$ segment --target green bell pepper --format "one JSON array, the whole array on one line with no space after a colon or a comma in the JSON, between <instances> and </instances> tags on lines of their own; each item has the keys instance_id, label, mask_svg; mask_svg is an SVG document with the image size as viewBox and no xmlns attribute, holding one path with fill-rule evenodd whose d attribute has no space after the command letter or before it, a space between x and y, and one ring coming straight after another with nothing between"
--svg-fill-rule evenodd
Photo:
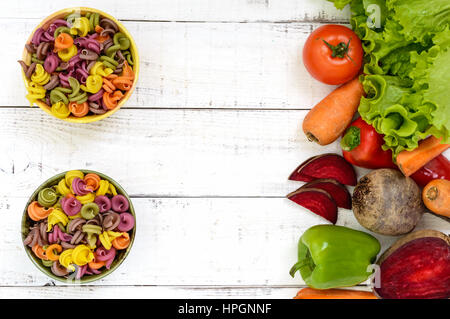
<instances>
[{"instance_id":1,"label":"green bell pepper","mask_svg":"<svg viewBox=\"0 0 450 319\"><path fill-rule=\"evenodd\" d=\"M328 225L318 225L310 228L303 234L299 241L298 248L298 261L292 268L290 272L292 278L298 270L308 286L318 289L324 289L353 286L367 280L372 273L367 267L375 262L376 257L380 250L380 244L377 239L369 234L342 226Z\"/></svg>"}]
</instances>

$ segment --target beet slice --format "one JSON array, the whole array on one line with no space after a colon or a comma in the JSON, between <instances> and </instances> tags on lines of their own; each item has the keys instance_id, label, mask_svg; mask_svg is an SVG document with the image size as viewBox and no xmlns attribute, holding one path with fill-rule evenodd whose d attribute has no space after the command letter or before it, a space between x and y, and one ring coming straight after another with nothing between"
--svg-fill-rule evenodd
<instances>
[{"instance_id":1,"label":"beet slice","mask_svg":"<svg viewBox=\"0 0 450 319\"><path fill-rule=\"evenodd\" d=\"M380 297L388 299L445 299L450 298L450 238L446 235L437 231L427 230L422 230L410 234L401 239L380 257L380 287L376 287L374 290Z\"/></svg>"},{"instance_id":2,"label":"beet slice","mask_svg":"<svg viewBox=\"0 0 450 319\"><path fill-rule=\"evenodd\" d=\"M344 185L348 185L355 186L357 182L356 173L352 165L346 161L343 157L337 154L328 153L312 157L304 162L290 175L289 180L309 182L316 179L325 178L333 179Z\"/></svg>"},{"instance_id":3,"label":"beet slice","mask_svg":"<svg viewBox=\"0 0 450 319\"><path fill-rule=\"evenodd\" d=\"M301 188L316 188L324 190L329 193L336 203L338 207L348 209L352 209L352 200L351 196L346 187L335 180L331 179L317 179L302 186Z\"/></svg>"},{"instance_id":4,"label":"beet slice","mask_svg":"<svg viewBox=\"0 0 450 319\"><path fill-rule=\"evenodd\" d=\"M301 188L287 195L287 198L299 205L326 219L332 223L335 224L337 220L337 206L331 195L326 191L321 189L313 188Z\"/></svg>"}]
</instances>

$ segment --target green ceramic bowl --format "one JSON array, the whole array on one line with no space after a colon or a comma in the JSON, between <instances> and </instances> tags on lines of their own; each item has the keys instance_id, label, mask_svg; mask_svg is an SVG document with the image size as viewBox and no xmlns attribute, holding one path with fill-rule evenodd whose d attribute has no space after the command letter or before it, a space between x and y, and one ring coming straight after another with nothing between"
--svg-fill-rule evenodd
<instances>
[{"instance_id":1,"label":"green ceramic bowl","mask_svg":"<svg viewBox=\"0 0 450 319\"><path fill-rule=\"evenodd\" d=\"M29 258L38 269L48 276L55 280L66 283L71 283L80 284L92 282L104 278L118 268L128 255L132 247L135 238L136 230L136 222L134 228L129 232L130 236L130 246L125 250L119 250L109 270L103 268L101 273L97 275L87 275L82 278L77 280L54 275L51 271L49 267L45 267L42 262L33 252L30 247L24 245L25 250ZM25 207L23 214L21 225L22 242L24 241L29 232L29 228L33 221L28 216L27 209L30 203L36 199L39 192L44 188L50 187L56 185L65 176L66 172L64 172L50 178L38 187L29 199ZM136 221L136 217L134 208L131 199L122 187L115 181L109 177L101 173L95 171L79 169L81 171L85 174L94 173L114 185L118 194L125 196L128 200L130 205L129 209L129 213L133 215Z\"/></svg>"}]
</instances>

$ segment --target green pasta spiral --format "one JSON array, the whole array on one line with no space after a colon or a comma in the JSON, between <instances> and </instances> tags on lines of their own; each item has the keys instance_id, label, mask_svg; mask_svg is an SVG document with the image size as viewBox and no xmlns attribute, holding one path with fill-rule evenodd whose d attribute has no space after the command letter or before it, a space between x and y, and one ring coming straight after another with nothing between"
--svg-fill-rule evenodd
<instances>
[{"instance_id":1,"label":"green pasta spiral","mask_svg":"<svg viewBox=\"0 0 450 319\"><path fill-rule=\"evenodd\" d=\"M115 60L112 58L108 56L101 56L100 59L100 61L102 61L104 66L110 68L114 70L116 69L119 63Z\"/></svg>"},{"instance_id":2,"label":"green pasta spiral","mask_svg":"<svg viewBox=\"0 0 450 319\"><path fill-rule=\"evenodd\" d=\"M68 96L69 101L72 102L76 102L80 104L86 102L88 98L87 93L80 90L80 84L78 80L72 77L68 77L68 81L71 87L72 91Z\"/></svg>"},{"instance_id":3,"label":"green pasta spiral","mask_svg":"<svg viewBox=\"0 0 450 319\"><path fill-rule=\"evenodd\" d=\"M41 190L38 195L38 202L41 206L46 207L50 207L54 205L58 199L58 196L54 189L50 188L45 188Z\"/></svg>"},{"instance_id":4,"label":"green pasta spiral","mask_svg":"<svg viewBox=\"0 0 450 319\"><path fill-rule=\"evenodd\" d=\"M69 102L68 98L66 96L67 93L71 93L73 91L70 89L61 87L57 87L50 91L50 100L52 104L56 104L57 102L61 102L67 105Z\"/></svg>"},{"instance_id":5,"label":"green pasta spiral","mask_svg":"<svg viewBox=\"0 0 450 319\"><path fill-rule=\"evenodd\" d=\"M130 45L131 45L130 41L126 35L125 35L121 32L116 32L118 33L114 34L113 41L115 45L119 45L121 50L123 51L129 49Z\"/></svg>"},{"instance_id":6,"label":"green pasta spiral","mask_svg":"<svg viewBox=\"0 0 450 319\"><path fill-rule=\"evenodd\" d=\"M99 208L97 204L93 202L85 204L84 204L81 209L81 215L84 219L88 220L92 219L96 216L97 216L99 212Z\"/></svg>"},{"instance_id":7,"label":"green pasta spiral","mask_svg":"<svg viewBox=\"0 0 450 319\"><path fill-rule=\"evenodd\" d=\"M100 15L97 13L89 13L91 12L87 13L85 17L88 18L89 22L89 31L91 32L95 31L95 28L98 24L99 26L100 19Z\"/></svg>"},{"instance_id":8,"label":"green pasta spiral","mask_svg":"<svg viewBox=\"0 0 450 319\"><path fill-rule=\"evenodd\" d=\"M118 43L117 45L113 45L106 50L105 53L106 53L108 57L113 58L115 57L116 53L116 52L120 50L120 46Z\"/></svg>"},{"instance_id":9,"label":"green pasta spiral","mask_svg":"<svg viewBox=\"0 0 450 319\"><path fill-rule=\"evenodd\" d=\"M87 224L89 225L84 225L81 230L87 234L87 238L86 238L90 247L95 247L97 240L97 235L101 234L102 232L102 227L97 225L91 225Z\"/></svg>"},{"instance_id":10,"label":"green pasta spiral","mask_svg":"<svg viewBox=\"0 0 450 319\"><path fill-rule=\"evenodd\" d=\"M70 35L70 29L68 27L63 26L59 27L55 30L54 35L55 40L57 38L59 34L64 33L66 33Z\"/></svg>"},{"instance_id":11,"label":"green pasta spiral","mask_svg":"<svg viewBox=\"0 0 450 319\"><path fill-rule=\"evenodd\" d=\"M130 51L127 51L123 52L123 54L129 65L132 66L134 65L134 62Z\"/></svg>"}]
</instances>

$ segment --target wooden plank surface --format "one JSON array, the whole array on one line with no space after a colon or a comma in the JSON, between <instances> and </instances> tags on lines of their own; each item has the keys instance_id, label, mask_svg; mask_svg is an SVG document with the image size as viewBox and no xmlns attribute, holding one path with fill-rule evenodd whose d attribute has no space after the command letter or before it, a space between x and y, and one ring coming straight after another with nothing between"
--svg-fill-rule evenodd
<instances>
[{"instance_id":1,"label":"wooden plank surface","mask_svg":"<svg viewBox=\"0 0 450 319\"><path fill-rule=\"evenodd\" d=\"M119 19L132 20L156 21L191 22L248 22L311 21L324 23L329 22L338 22L347 21L348 10L340 11L335 9L332 3L322 0L195 0L135 0L131 1L109 0L74 0L61 3L56 1L38 0L18 0L14 1L3 1L2 6L4 10L0 10L0 18L44 18L51 12L59 10L63 8L80 6L97 8L114 16Z\"/></svg>"},{"instance_id":2,"label":"wooden plank surface","mask_svg":"<svg viewBox=\"0 0 450 319\"><path fill-rule=\"evenodd\" d=\"M316 224L327 224L325 220L284 198L134 198L133 202L137 215L137 233L135 243L126 261L113 273L104 279L95 282L91 285L162 286L180 285L185 286L219 285L224 286L289 286L294 287L305 284L298 275L293 280L287 272L296 261L298 239L305 230ZM0 258L9 262L0 263L0 286L27 286L60 285L39 272L27 258L20 242L20 220L27 198L9 198L3 198L0 210L3 226L0 232L1 237L5 239L0 252ZM425 215L417 229L431 228L450 233L450 224L430 215ZM351 211L342 209L339 214L338 224L361 230L364 230L357 222ZM384 250L394 241L395 237L375 235L380 241Z\"/></svg>"},{"instance_id":3,"label":"wooden plank surface","mask_svg":"<svg viewBox=\"0 0 450 319\"><path fill-rule=\"evenodd\" d=\"M1 1L0 26L5 36L2 49L3 71L10 76L3 79L3 89L0 93L0 213L3 226L0 230L4 243L0 251L0 271L0 298L96 297L111 298L120 293L130 297L165 298L292 298L304 284L298 276L293 280L287 272L296 259L296 245L299 237L309 226L327 222L283 197L302 184L287 181L287 177L298 164L311 156L328 152L341 152L338 143L323 147L307 142L301 131L301 123L307 111L333 89L312 79L303 67L301 52L304 42L311 31L324 23L347 23L349 10L338 11L326 0L130 0L126 1L108 0L59 2L43 0ZM99 8L122 20L138 45L141 61L141 73L137 89L124 108L108 119L88 125L73 125L52 118L36 108L28 108L19 66L16 62L30 33L43 17L61 8L81 5ZM130 193L138 215L138 228L136 242L128 258L115 273L89 286L75 287L58 284L39 272L28 260L21 244L20 221L28 196L46 179L61 171L78 168L99 170L115 179ZM417 229L431 228L450 233L450 225L435 216L425 215ZM340 210L338 224L362 230L350 210ZM385 249L396 238L376 235ZM359 177L367 171L358 169Z\"/></svg>"},{"instance_id":4,"label":"wooden plank surface","mask_svg":"<svg viewBox=\"0 0 450 319\"><path fill-rule=\"evenodd\" d=\"M263 197L268 196L283 196L298 187L298 183L287 181L287 177L301 162L314 155L327 152L339 152L338 144L324 147L308 142L300 132L301 122L307 111L163 110L122 110L106 120L88 125L69 124L51 117L38 109L22 108L0 109L0 116L3 120L0 129L0 148L4 154L0 159L0 177L4 182L0 184L0 194L15 196L19 192L28 195L44 181L59 172L76 168L85 168L101 171L115 179L133 196L239 196Z\"/></svg>"}]
</instances>

